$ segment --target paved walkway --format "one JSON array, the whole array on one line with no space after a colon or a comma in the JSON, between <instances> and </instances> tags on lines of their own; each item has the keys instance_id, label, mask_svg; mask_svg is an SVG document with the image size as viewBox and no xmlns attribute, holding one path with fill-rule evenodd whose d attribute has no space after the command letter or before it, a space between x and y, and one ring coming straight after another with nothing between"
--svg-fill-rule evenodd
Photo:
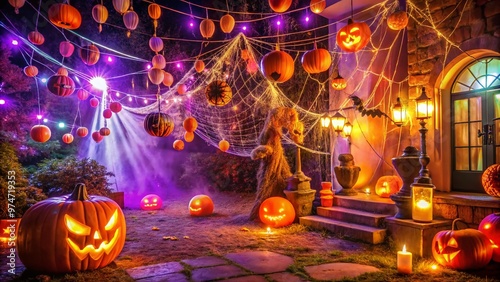
<instances>
[{"instance_id":1,"label":"paved walkway","mask_svg":"<svg viewBox=\"0 0 500 282\"><path fill-rule=\"evenodd\" d=\"M224 256L224 258L209 256L186 260L179 262L171 262L128 269L127 272L131 277L140 282L148 282L171 281L179 282L188 281L210 281L223 280L226 282L257 282L264 281L291 282L308 281L309 279L297 276L285 270L295 262L291 257L268 251L253 251L251 252L231 253ZM380 271L376 267L349 263L329 263L325 264L305 267L305 270L310 277L318 280L337 280L346 277L352 278L368 272Z\"/></svg>"}]
</instances>

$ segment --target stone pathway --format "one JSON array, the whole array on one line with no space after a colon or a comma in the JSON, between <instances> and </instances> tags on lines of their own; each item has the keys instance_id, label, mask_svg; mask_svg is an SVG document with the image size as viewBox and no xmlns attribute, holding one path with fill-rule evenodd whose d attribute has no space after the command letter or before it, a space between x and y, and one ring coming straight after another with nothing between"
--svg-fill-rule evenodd
<instances>
[{"instance_id":1,"label":"stone pathway","mask_svg":"<svg viewBox=\"0 0 500 282\"><path fill-rule=\"evenodd\" d=\"M294 282L307 281L309 280L286 271L286 269L294 263L293 258L280 254L267 251L250 251L252 252L230 253L221 258L209 256L193 259L183 260L180 262L171 262L145 266L129 269L127 271L130 276L137 281L142 282L149 282L172 281L176 282L193 281L213 281L222 280L226 282L264 282L268 281L285 282ZM345 277L355 277L365 273L379 271L376 267L349 263L329 263L325 264L305 267L305 270L310 277L317 280L325 280L332 281L341 279Z\"/></svg>"}]
</instances>

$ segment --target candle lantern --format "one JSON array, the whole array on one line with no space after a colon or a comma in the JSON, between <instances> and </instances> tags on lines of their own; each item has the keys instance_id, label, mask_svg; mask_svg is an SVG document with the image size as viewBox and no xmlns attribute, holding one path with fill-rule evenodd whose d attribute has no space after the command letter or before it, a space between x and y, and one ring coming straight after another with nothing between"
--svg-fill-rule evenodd
<instances>
[{"instance_id":1,"label":"candle lantern","mask_svg":"<svg viewBox=\"0 0 500 282\"><path fill-rule=\"evenodd\" d=\"M428 187L423 185L413 184L413 193L412 216L412 220L419 222L432 222L433 218L433 187Z\"/></svg>"}]
</instances>

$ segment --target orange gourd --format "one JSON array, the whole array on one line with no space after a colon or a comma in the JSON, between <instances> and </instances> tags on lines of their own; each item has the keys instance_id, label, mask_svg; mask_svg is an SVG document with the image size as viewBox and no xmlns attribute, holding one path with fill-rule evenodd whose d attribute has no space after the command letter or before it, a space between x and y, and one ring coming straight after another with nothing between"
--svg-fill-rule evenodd
<instances>
[{"instance_id":1,"label":"orange gourd","mask_svg":"<svg viewBox=\"0 0 500 282\"><path fill-rule=\"evenodd\" d=\"M337 45L343 50L349 52L356 52L365 47L368 43L370 41L371 33L369 26L363 22L353 22L352 19L348 19L348 24L340 29L337 34L336 39Z\"/></svg>"},{"instance_id":2,"label":"orange gourd","mask_svg":"<svg viewBox=\"0 0 500 282\"><path fill-rule=\"evenodd\" d=\"M189 132L193 132L197 129L198 125L197 120L193 117L187 117L183 122L183 126L186 131Z\"/></svg>"},{"instance_id":3,"label":"orange gourd","mask_svg":"<svg viewBox=\"0 0 500 282\"><path fill-rule=\"evenodd\" d=\"M261 203L259 210L259 217L262 223L270 227L281 227L286 226L292 224L295 219L295 211L293 205L286 199L282 197L270 197Z\"/></svg>"},{"instance_id":4,"label":"orange gourd","mask_svg":"<svg viewBox=\"0 0 500 282\"><path fill-rule=\"evenodd\" d=\"M68 4L57 3L52 5L49 9L48 14L49 20L55 25L62 28L71 30L79 28L82 22L82 18L80 12L74 7Z\"/></svg>"},{"instance_id":5,"label":"orange gourd","mask_svg":"<svg viewBox=\"0 0 500 282\"><path fill-rule=\"evenodd\" d=\"M378 179L376 184L375 187L375 191L377 195L384 198L388 198L389 196L398 192L401 188L403 184L402 180L397 176L383 176Z\"/></svg>"},{"instance_id":6,"label":"orange gourd","mask_svg":"<svg viewBox=\"0 0 500 282\"><path fill-rule=\"evenodd\" d=\"M490 166L483 172L482 177L482 185L485 191L488 195L496 197L500 197L500 164L494 164Z\"/></svg>"},{"instance_id":7,"label":"orange gourd","mask_svg":"<svg viewBox=\"0 0 500 282\"><path fill-rule=\"evenodd\" d=\"M212 214L214 209L214 204L212 200L209 196L205 195L195 195L190 201L188 206L190 215L193 216L208 216Z\"/></svg>"}]
</instances>

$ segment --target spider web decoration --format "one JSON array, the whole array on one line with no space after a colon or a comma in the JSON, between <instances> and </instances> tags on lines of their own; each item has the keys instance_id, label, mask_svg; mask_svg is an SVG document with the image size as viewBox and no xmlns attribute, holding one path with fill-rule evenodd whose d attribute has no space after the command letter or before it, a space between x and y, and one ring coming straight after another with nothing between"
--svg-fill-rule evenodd
<instances>
[{"instance_id":1,"label":"spider web decoration","mask_svg":"<svg viewBox=\"0 0 500 282\"><path fill-rule=\"evenodd\" d=\"M223 106L229 103L232 98L232 91L225 81L216 80L211 83L207 86L205 94L208 101L210 105L217 106Z\"/></svg>"}]
</instances>

